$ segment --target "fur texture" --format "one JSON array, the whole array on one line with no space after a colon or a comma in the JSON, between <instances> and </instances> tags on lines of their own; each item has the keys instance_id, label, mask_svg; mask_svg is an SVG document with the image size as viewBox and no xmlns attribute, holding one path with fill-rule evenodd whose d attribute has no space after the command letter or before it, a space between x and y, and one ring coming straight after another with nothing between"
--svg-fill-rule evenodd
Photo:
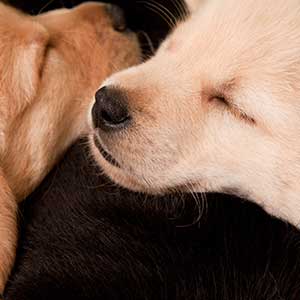
<instances>
[{"instance_id":1,"label":"fur texture","mask_svg":"<svg viewBox=\"0 0 300 300\"><path fill-rule=\"evenodd\" d=\"M238 199L220 195L208 195L207 202L201 200L201 195L174 195L162 198L139 195L117 187L103 176L91 158L87 159L87 148L86 141L81 141L69 151L64 160L52 173L26 204L23 214L24 227L17 264L7 290L6 299L31 300L66 299L81 300L112 299L133 300L137 299L228 300L276 300L281 299L298 300L300 296L300 234L295 228L271 217L256 205Z\"/></svg>"}]
</instances>

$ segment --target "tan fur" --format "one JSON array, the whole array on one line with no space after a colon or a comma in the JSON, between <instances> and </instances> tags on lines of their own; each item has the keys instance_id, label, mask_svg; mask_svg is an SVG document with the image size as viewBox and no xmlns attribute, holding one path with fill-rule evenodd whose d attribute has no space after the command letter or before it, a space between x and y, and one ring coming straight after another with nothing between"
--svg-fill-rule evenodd
<instances>
[{"instance_id":1,"label":"tan fur","mask_svg":"<svg viewBox=\"0 0 300 300\"><path fill-rule=\"evenodd\" d=\"M263 206L269 212L299 226L300 220L300 26L300 2L296 0L199 0L199 7L191 17L175 29L153 58L144 64L112 76L102 85L119 87L126 93L134 123L121 135L100 134L100 141L119 163L122 168L113 167L94 150L96 158L113 180L131 189L158 193L173 189L190 190L201 192L217 192L232 193L249 198Z\"/></svg>"},{"instance_id":2,"label":"tan fur","mask_svg":"<svg viewBox=\"0 0 300 300\"><path fill-rule=\"evenodd\" d=\"M112 27L112 21L103 4L87 3L71 10L59 10L34 17L26 16L7 6L0 4L0 117L0 293L2 292L14 259L16 242L16 204L32 191L40 182L67 147L81 134L86 133L88 126L86 120L95 90L102 80L113 72L129 66L139 61L139 48L135 35L116 32Z\"/></svg>"},{"instance_id":3,"label":"tan fur","mask_svg":"<svg viewBox=\"0 0 300 300\"><path fill-rule=\"evenodd\" d=\"M206 1L204 0L186 0L186 4L190 13L194 13L198 8L201 2Z\"/></svg>"}]
</instances>

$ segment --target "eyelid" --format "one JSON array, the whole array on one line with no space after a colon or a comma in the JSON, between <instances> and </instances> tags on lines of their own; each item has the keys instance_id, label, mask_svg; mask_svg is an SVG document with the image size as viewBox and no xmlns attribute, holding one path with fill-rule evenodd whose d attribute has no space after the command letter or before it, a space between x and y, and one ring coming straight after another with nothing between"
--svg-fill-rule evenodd
<instances>
[{"instance_id":1,"label":"eyelid","mask_svg":"<svg viewBox=\"0 0 300 300\"><path fill-rule=\"evenodd\" d=\"M45 65L46 60L50 49L51 47L51 45L49 41L44 47L43 50L41 57L40 65L39 70L39 77L42 78Z\"/></svg>"},{"instance_id":2,"label":"eyelid","mask_svg":"<svg viewBox=\"0 0 300 300\"><path fill-rule=\"evenodd\" d=\"M255 125L256 125L256 122L254 118L250 116L243 110L236 106L235 107L234 109L236 109L239 116L243 121L245 121L250 124Z\"/></svg>"},{"instance_id":3,"label":"eyelid","mask_svg":"<svg viewBox=\"0 0 300 300\"><path fill-rule=\"evenodd\" d=\"M237 117L250 124L255 125L256 123L255 119L247 114L245 111L230 99L226 98L224 95L218 95L211 98L213 99L223 103L223 104L227 106L231 113L235 115Z\"/></svg>"},{"instance_id":4,"label":"eyelid","mask_svg":"<svg viewBox=\"0 0 300 300\"><path fill-rule=\"evenodd\" d=\"M231 104L229 100L228 102L228 100L225 96L221 95L218 95L213 97L212 96L212 100L216 100L223 103L224 104L228 106L232 105Z\"/></svg>"}]
</instances>

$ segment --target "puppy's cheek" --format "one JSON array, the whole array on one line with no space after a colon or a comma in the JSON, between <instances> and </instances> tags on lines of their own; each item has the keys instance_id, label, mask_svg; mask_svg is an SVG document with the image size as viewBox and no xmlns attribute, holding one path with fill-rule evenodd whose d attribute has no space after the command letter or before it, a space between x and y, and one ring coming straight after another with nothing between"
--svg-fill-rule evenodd
<instances>
[{"instance_id":1,"label":"puppy's cheek","mask_svg":"<svg viewBox=\"0 0 300 300\"><path fill-rule=\"evenodd\" d=\"M136 191L143 191L143 188L138 184L136 180L127 175L120 169L114 166L113 166L104 159L99 152L99 151L94 142L94 139L93 134L90 134L89 139L89 143L91 154L93 158L96 163L109 178L114 182L122 186L130 189Z\"/></svg>"}]
</instances>

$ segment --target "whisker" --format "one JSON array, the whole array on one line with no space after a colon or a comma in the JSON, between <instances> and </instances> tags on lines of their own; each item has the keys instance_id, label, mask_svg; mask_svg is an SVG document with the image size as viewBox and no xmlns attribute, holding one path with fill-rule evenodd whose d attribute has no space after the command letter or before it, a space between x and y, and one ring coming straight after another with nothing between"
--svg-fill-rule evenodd
<instances>
[{"instance_id":1,"label":"whisker","mask_svg":"<svg viewBox=\"0 0 300 300\"><path fill-rule=\"evenodd\" d=\"M155 13L163 19L170 29L174 27L174 26L171 19L168 17L167 17L159 11L154 8L150 6L151 7L148 7L149 10Z\"/></svg>"},{"instance_id":2,"label":"whisker","mask_svg":"<svg viewBox=\"0 0 300 300\"><path fill-rule=\"evenodd\" d=\"M177 19L175 15L165 6L155 0L147 0L150 2L154 5L155 5L164 11L172 20L174 24L175 25L176 25L176 21Z\"/></svg>"},{"instance_id":3,"label":"whisker","mask_svg":"<svg viewBox=\"0 0 300 300\"><path fill-rule=\"evenodd\" d=\"M167 14L165 15L168 15L172 22L173 26L170 28L172 28L176 27L177 23L177 16L172 13L168 8L155 0L147 0L151 3L158 8L159 8Z\"/></svg>"},{"instance_id":4,"label":"whisker","mask_svg":"<svg viewBox=\"0 0 300 300\"><path fill-rule=\"evenodd\" d=\"M152 41L151 41L150 37L147 33L143 31L140 31L136 34L141 35L145 38L147 43L141 43L140 45L143 50L143 47L147 47L147 50L150 49L150 53L149 54L143 53L143 60L147 60L148 59L152 56L153 56L155 52L155 48ZM148 50L147 52L149 52Z\"/></svg>"},{"instance_id":5,"label":"whisker","mask_svg":"<svg viewBox=\"0 0 300 300\"><path fill-rule=\"evenodd\" d=\"M188 12L187 8L183 3L183 2L179 0L175 0L173 4L178 14L178 18L180 21L184 21L187 17L188 16Z\"/></svg>"},{"instance_id":6,"label":"whisker","mask_svg":"<svg viewBox=\"0 0 300 300\"><path fill-rule=\"evenodd\" d=\"M155 13L161 17L166 23L169 27L170 29L175 27L176 25L173 19L169 16L167 12L157 5L155 2L153 3L149 1L145 1L141 0L136 2L142 4L151 11Z\"/></svg>"},{"instance_id":7,"label":"whisker","mask_svg":"<svg viewBox=\"0 0 300 300\"><path fill-rule=\"evenodd\" d=\"M195 202L195 204L198 210L197 215L197 216L193 221L192 223L184 225L179 225L176 227L180 227L183 228L192 226L198 224L205 213L207 213L207 201L206 194L204 193L195 193L192 187L188 181L186 181L188 182L184 185L188 191L189 194L191 195ZM199 194L200 196L202 198L199 198Z\"/></svg>"},{"instance_id":8,"label":"whisker","mask_svg":"<svg viewBox=\"0 0 300 300\"><path fill-rule=\"evenodd\" d=\"M42 11L43 13L45 9L51 5L54 1L55 0L51 0L49 1L39 10L38 15L42 13Z\"/></svg>"}]
</instances>

